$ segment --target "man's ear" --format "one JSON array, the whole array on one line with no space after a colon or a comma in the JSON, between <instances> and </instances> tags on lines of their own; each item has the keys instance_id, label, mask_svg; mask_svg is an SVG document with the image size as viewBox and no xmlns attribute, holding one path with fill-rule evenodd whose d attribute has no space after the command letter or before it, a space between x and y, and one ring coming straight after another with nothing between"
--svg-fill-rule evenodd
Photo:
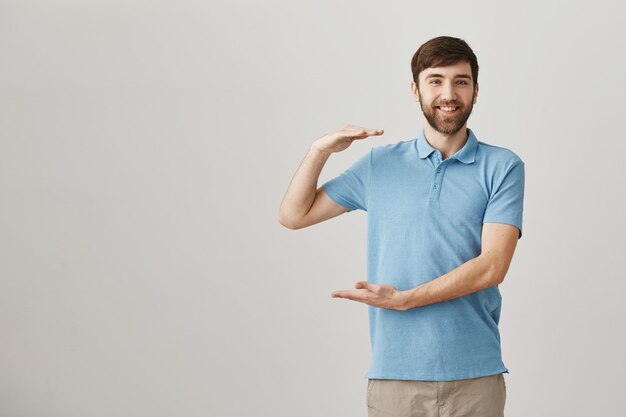
<instances>
[{"instance_id":1,"label":"man's ear","mask_svg":"<svg viewBox=\"0 0 626 417\"><path fill-rule=\"evenodd\" d=\"M477 82L476 84L474 97L473 104L476 104L478 96L479 87L479 83Z\"/></svg>"},{"instance_id":2,"label":"man's ear","mask_svg":"<svg viewBox=\"0 0 626 417\"><path fill-rule=\"evenodd\" d=\"M420 102L419 91L415 82L413 81L411 81L410 86L411 91L415 101Z\"/></svg>"}]
</instances>

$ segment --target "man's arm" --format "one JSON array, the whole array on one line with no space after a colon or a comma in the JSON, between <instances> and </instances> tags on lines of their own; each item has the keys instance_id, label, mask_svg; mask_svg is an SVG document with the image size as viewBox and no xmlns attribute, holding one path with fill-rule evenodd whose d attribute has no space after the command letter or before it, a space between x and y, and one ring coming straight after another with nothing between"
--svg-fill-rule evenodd
<instances>
[{"instance_id":1,"label":"man's arm","mask_svg":"<svg viewBox=\"0 0 626 417\"><path fill-rule=\"evenodd\" d=\"M316 189L319 176L326 162L330 156L329 152L321 151L314 143L310 148L303 161L294 176L291 182L280 206L279 213L279 223L291 229L297 229L303 227L302 221L309 212L319 195L320 190ZM326 199L331 201L324 206L327 208L324 212L332 211L333 217L339 214L341 209L348 210L333 202L328 198ZM333 209L332 205L338 206Z\"/></svg>"},{"instance_id":2,"label":"man's arm","mask_svg":"<svg viewBox=\"0 0 626 417\"><path fill-rule=\"evenodd\" d=\"M493 223L484 223L482 233L482 246L480 255L466 262L449 272L433 280L406 291L402 291L402 311L431 304L445 301L459 297L502 283L510 265L518 240L518 228L509 224Z\"/></svg>"},{"instance_id":3,"label":"man's arm","mask_svg":"<svg viewBox=\"0 0 626 417\"><path fill-rule=\"evenodd\" d=\"M342 151L349 147L355 140L383 134L383 130L370 130L350 125L346 126L328 134L313 142L308 152L300 166L294 175L279 209L278 219L280 224L291 229L297 229L321 222L346 212L348 208L336 203L326 193L323 188L317 188L318 179L324 165L332 153Z\"/></svg>"},{"instance_id":4,"label":"man's arm","mask_svg":"<svg viewBox=\"0 0 626 417\"><path fill-rule=\"evenodd\" d=\"M490 223L483 223L481 255L469 260L453 270L433 280L408 290L400 291L394 286L387 284L376 284L365 281L356 281L355 286L356 290L340 290L331 292L331 297L348 299L361 302L372 306L402 311L452 299L499 284L503 281L509 267L518 239L518 228L510 224Z\"/></svg>"}]
</instances>

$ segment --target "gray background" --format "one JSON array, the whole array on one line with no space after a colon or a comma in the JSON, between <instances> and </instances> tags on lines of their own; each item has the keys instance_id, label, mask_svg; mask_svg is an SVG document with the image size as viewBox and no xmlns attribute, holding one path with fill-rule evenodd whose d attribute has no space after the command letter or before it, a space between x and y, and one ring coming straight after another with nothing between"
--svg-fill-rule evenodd
<instances>
[{"instance_id":1,"label":"gray background","mask_svg":"<svg viewBox=\"0 0 626 417\"><path fill-rule=\"evenodd\" d=\"M0 417L193 416L366 416L365 380L370 354L366 304L329 297L332 290L352 288L354 281L366 278L366 213L353 212L297 232L278 225L277 210L291 178L313 140L347 123L385 130L385 135L357 143L329 160L318 183L336 176L372 146L415 138L422 126L422 113L410 94L410 59L420 44L440 34L464 38L478 55L480 93L468 125L482 141L514 150L526 163L524 232L504 284L501 329L507 386L507 416L623 416L626 341L623 264L626 202L623 129L626 91L623 13L617 1L517 3L477 2L381 2L71 1L12 1L0 5Z\"/></svg>"}]
</instances>

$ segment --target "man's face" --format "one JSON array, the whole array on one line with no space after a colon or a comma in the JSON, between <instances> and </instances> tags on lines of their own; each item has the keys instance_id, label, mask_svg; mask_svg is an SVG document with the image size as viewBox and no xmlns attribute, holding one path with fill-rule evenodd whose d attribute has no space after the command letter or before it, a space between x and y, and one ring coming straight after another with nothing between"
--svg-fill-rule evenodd
<instances>
[{"instance_id":1,"label":"man's face","mask_svg":"<svg viewBox=\"0 0 626 417\"><path fill-rule=\"evenodd\" d=\"M478 83L473 89L473 84L470 63L462 62L453 65L426 69L419 74L420 87L418 92L416 83L412 82L411 86L415 99L420 102L421 109L429 124L438 132L449 135L456 133L464 126L471 113L478 94ZM455 111L449 112L443 109L447 106L455 107Z\"/></svg>"}]
</instances>

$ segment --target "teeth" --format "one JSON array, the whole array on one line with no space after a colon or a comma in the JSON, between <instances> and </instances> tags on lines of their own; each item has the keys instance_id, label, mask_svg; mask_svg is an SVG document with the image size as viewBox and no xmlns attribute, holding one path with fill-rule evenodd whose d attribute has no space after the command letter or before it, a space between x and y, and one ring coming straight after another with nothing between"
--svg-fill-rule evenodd
<instances>
[{"instance_id":1,"label":"teeth","mask_svg":"<svg viewBox=\"0 0 626 417\"><path fill-rule=\"evenodd\" d=\"M447 111L453 111L457 108L455 107L440 107L442 110Z\"/></svg>"}]
</instances>

